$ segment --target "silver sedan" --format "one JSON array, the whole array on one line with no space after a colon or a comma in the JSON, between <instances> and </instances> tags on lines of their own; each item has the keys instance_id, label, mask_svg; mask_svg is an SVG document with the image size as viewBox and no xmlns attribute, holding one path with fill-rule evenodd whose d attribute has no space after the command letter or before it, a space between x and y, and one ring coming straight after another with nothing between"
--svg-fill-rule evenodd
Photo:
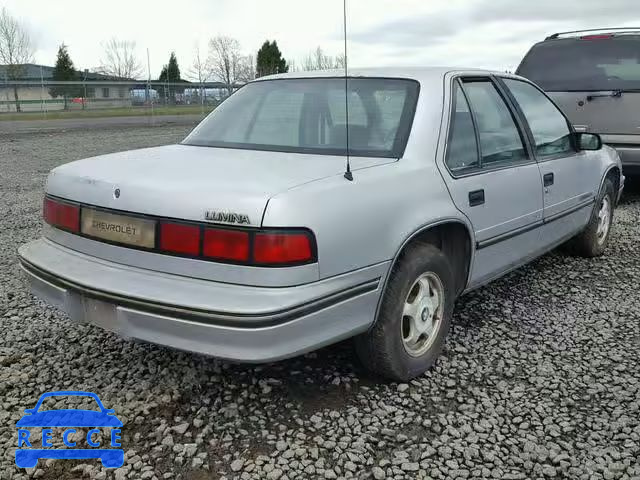
<instances>
[{"instance_id":1,"label":"silver sedan","mask_svg":"<svg viewBox=\"0 0 640 480\"><path fill-rule=\"evenodd\" d=\"M569 252L592 257L603 254L624 180L617 154L595 135L576 133L562 113L534 84L513 75L476 70L424 68L353 71L347 80L335 72L296 73L260 79L240 89L213 112L181 144L99 156L63 165L49 173L44 200L44 236L19 248L20 259L35 294L68 313L71 320L91 323L126 336L233 360L262 363L294 356L353 336L364 365L385 376L403 380L419 375L435 362L444 345L456 298L565 243Z\"/></svg>"}]
</instances>

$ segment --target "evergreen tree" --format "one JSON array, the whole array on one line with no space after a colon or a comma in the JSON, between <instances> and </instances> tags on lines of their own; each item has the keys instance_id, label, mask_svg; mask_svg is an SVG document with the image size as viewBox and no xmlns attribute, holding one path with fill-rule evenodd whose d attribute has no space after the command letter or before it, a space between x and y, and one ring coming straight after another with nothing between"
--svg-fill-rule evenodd
<instances>
[{"instance_id":1,"label":"evergreen tree","mask_svg":"<svg viewBox=\"0 0 640 480\"><path fill-rule=\"evenodd\" d=\"M71 81L76 81L78 76L65 44L61 44L58 50L57 57L52 77L53 82L58 81L62 82ZM68 108L68 98L82 95L80 86L74 85L55 85L49 89L50 95L55 98L62 96L64 100L64 110Z\"/></svg>"},{"instance_id":2,"label":"evergreen tree","mask_svg":"<svg viewBox=\"0 0 640 480\"><path fill-rule=\"evenodd\" d=\"M283 57L276 41L270 42L267 39L260 49L257 54L257 77L280 73L285 73L289 71L289 66Z\"/></svg>"},{"instance_id":3,"label":"evergreen tree","mask_svg":"<svg viewBox=\"0 0 640 480\"><path fill-rule=\"evenodd\" d=\"M175 53L171 52L168 64L164 65L162 69L158 80L165 84L170 83L166 88L164 86L160 87L160 92L161 98L167 98L171 104L175 103L176 97L175 99L176 93L182 93L185 88L179 88L171 84L183 81L180 76L180 71Z\"/></svg>"}]
</instances>

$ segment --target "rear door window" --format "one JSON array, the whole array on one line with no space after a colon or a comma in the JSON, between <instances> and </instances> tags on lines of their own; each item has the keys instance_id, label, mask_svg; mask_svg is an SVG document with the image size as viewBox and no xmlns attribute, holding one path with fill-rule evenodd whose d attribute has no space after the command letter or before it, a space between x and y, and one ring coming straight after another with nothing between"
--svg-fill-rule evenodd
<instances>
[{"instance_id":1,"label":"rear door window","mask_svg":"<svg viewBox=\"0 0 640 480\"><path fill-rule=\"evenodd\" d=\"M575 153L571 140L571 132L566 119L558 109L545 95L532 85L522 81L504 78L504 82L514 96L528 123L534 138L537 157L543 159L560 155Z\"/></svg>"},{"instance_id":2,"label":"rear door window","mask_svg":"<svg viewBox=\"0 0 640 480\"><path fill-rule=\"evenodd\" d=\"M462 173L479 167L479 162L477 142L472 116L467 100L457 81L454 88L455 102L455 107L452 113L449 141L446 160L448 166L452 173Z\"/></svg>"},{"instance_id":3,"label":"rear door window","mask_svg":"<svg viewBox=\"0 0 640 480\"><path fill-rule=\"evenodd\" d=\"M480 141L481 163L483 168L506 166L525 162L529 159L523 139L512 113L491 80L464 80L464 89L472 109L478 131Z\"/></svg>"}]
</instances>

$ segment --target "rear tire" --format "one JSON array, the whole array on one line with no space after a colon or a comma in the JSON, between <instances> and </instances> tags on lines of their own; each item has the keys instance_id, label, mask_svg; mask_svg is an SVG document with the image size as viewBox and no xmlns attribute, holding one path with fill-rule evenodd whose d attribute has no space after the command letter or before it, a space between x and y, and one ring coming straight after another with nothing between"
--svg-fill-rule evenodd
<instances>
[{"instance_id":1,"label":"rear tire","mask_svg":"<svg viewBox=\"0 0 640 480\"><path fill-rule=\"evenodd\" d=\"M423 373L433 365L442 351L450 326L456 293L452 270L447 257L434 245L417 243L409 246L392 269L385 291L376 323L369 331L355 338L357 353L365 367L378 374L396 381L406 381Z\"/></svg>"},{"instance_id":2,"label":"rear tire","mask_svg":"<svg viewBox=\"0 0 640 480\"><path fill-rule=\"evenodd\" d=\"M586 228L578 235L568 242L567 248L570 253L579 256L590 258L601 256L604 252L608 243L614 214L615 202L615 191L613 183L608 177L604 182L595 205L589 222Z\"/></svg>"}]
</instances>

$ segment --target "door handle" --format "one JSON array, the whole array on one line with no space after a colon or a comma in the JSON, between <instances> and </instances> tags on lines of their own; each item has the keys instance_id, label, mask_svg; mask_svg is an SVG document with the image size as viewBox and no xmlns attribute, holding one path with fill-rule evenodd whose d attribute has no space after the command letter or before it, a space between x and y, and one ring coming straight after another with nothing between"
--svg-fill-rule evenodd
<instances>
[{"instance_id":1,"label":"door handle","mask_svg":"<svg viewBox=\"0 0 640 480\"><path fill-rule=\"evenodd\" d=\"M484 204L485 202L485 193L483 189L478 190L469 192L469 206L472 207Z\"/></svg>"},{"instance_id":2,"label":"door handle","mask_svg":"<svg viewBox=\"0 0 640 480\"><path fill-rule=\"evenodd\" d=\"M552 172L550 173L548 173L543 176L543 181L544 187L548 187L554 184L554 173Z\"/></svg>"}]
</instances>

